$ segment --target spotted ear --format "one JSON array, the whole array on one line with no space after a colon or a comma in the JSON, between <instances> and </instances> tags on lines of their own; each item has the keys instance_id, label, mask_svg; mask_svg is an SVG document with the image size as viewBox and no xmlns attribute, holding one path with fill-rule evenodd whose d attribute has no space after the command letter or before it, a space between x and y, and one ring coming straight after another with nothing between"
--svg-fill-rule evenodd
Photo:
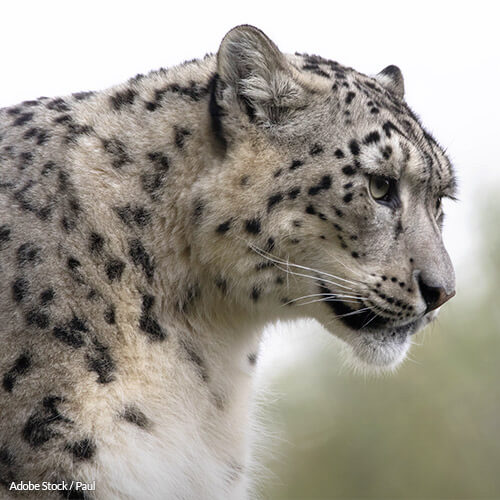
<instances>
[{"instance_id":1,"label":"spotted ear","mask_svg":"<svg viewBox=\"0 0 500 500\"><path fill-rule=\"evenodd\" d=\"M375 77L381 85L401 99L404 97L404 81L403 76L401 71L396 65L390 65L385 68L379 73Z\"/></svg>"},{"instance_id":2,"label":"spotted ear","mask_svg":"<svg viewBox=\"0 0 500 500\"><path fill-rule=\"evenodd\" d=\"M217 71L220 79L233 93L251 121L259 121L271 124L283 121L292 108L296 106L296 101L301 92L301 88L293 79L290 65L278 48L261 30L249 25L240 25L229 31L223 39L217 55Z\"/></svg>"}]
</instances>

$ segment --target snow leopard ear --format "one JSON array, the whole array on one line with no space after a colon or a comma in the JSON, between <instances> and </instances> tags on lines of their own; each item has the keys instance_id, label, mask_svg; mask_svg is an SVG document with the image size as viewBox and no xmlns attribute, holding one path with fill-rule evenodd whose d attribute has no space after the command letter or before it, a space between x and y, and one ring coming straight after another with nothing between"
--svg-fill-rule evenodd
<instances>
[{"instance_id":1,"label":"snow leopard ear","mask_svg":"<svg viewBox=\"0 0 500 500\"><path fill-rule=\"evenodd\" d=\"M393 65L389 65L376 75L376 80L384 87L388 90L395 94L398 98L402 99L404 96L404 81L403 76L401 70L397 66Z\"/></svg>"},{"instance_id":2,"label":"snow leopard ear","mask_svg":"<svg viewBox=\"0 0 500 500\"><path fill-rule=\"evenodd\" d=\"M261 30L249 25L240 25L229 31L222 41L217 56L217 72L221 81L230 89L251 121L258 121L270 124L283 122L296 105L296 100L302 91L299 85L293 78L291 68L285 57L278 48Z\"/></svg>"}]
</instances>

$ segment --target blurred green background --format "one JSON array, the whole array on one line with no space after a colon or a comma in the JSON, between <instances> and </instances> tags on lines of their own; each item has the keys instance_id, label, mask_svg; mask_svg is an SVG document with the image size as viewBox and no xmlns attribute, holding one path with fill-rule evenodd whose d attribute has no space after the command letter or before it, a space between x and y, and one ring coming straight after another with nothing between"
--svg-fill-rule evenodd
<instances>
[{"instance_id":1,"label":"blurred green background","mask_svg":"<svg viewBox=\"0 0 500 500\"><path fill-rule=\"evenodd\" d=\"M263 497L271 499L407 499L491 499L500 498L500 315L498 293L500 278L500 206L492 203L476 211L473 237L480 240L477 250L457 271L457 296L442 311L437 321L415 337L409 358L395 374L378 377L365 377L343 367L340 345L318 326L302 324L303 332L289 340L300 344L292 363L272 371L266 370L264 411L274 443L267 452L267 479L263 488ZM482 199L495 199L495 193L483 194Z\"/></svg>"}]
</instances>

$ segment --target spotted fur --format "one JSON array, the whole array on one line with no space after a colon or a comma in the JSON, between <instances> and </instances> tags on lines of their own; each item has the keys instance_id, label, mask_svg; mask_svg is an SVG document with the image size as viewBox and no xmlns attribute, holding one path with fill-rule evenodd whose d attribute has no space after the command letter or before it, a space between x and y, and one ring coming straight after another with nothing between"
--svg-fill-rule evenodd
<instances>
[{"instance_id":1,"label":"spotted fur","mask_svg":"<svg viewBox=\"0 0 500 500\"><path fill-rule=\"evenodd\" d=\"M434 315L428 311L454 289L453 271L441 240L439 202L442 196L453 196L455 182L448 158L404 102L404 85L399 69L391 65L374 78L313 54L284 55L262 32L248 25L229 31L216 55L136 77L121 85L99 92L81 92L58 98L43 97L0 110L0 268L3 286L0 291L0 485L2 498L11 498L8 487L13 480L52 481L59 479L96 482L97 491L85 499L194 499L247 498L251 489L251 383L262 326L278 318L314 317L351 346L359 359L368 364L393 366L405 356L409 336ZM370 179L377 174L398 181L394 204L377 202L370 193Z\"/></svg>"}]
</instances>

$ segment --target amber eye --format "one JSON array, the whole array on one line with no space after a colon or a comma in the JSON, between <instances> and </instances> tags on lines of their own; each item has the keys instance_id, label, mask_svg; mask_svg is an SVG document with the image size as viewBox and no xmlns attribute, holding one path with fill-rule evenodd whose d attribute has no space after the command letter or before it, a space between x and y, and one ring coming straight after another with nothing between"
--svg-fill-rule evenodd
<instances>
[{"instance_id":1,"label":"amber eye","mask_svg":"<svg viewBox=\"0 0 500 500\"><path fill-rule=\"evenodd\" d=\"M369 187L371 195L376 200L382 200L387 197L390 191L391 187L391 180L386 177L374 175L370 177Z\"/></svg>"}]
</instances>

